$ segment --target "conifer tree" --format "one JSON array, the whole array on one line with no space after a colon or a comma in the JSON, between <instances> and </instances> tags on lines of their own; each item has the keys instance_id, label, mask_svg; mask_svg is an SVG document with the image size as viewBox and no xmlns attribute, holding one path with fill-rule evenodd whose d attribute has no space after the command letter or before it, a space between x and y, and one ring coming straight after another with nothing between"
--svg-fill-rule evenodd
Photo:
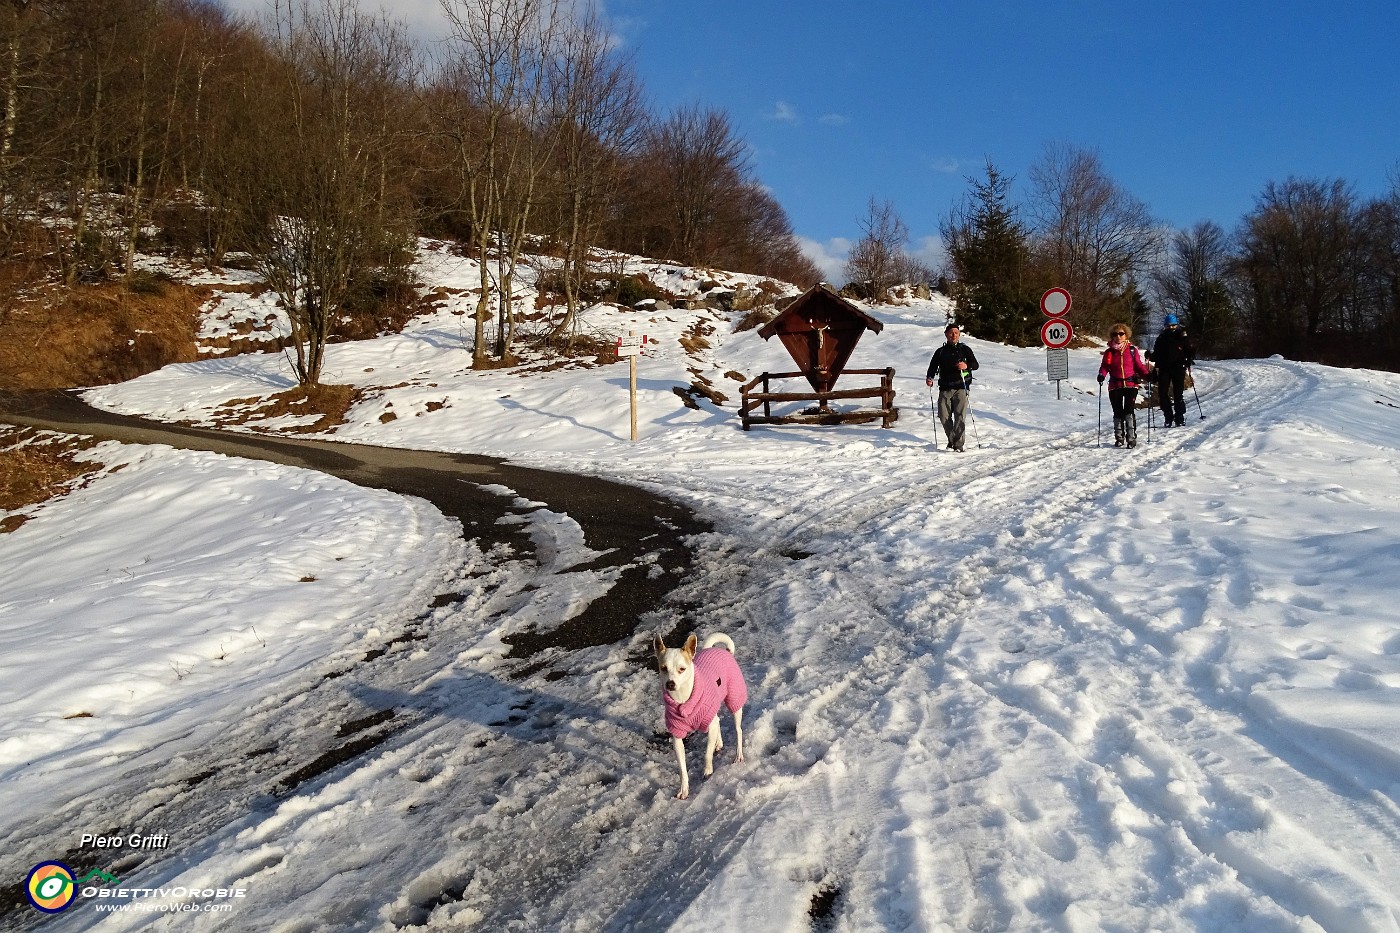
<instances>
[{"instance_id":1,"label":"conifer tree","mask_svg":"<svg viewBox=\"0 0 1400 933\"><path fill-rule=\"evenodd\" d=\"M941 229L955 279L953 290L959 322L976 336L1028 346L1036 340L1039 326L1035 286L1028 235L1008 197L1012 178L1001 173L989 160L985 165L986 179L967 178L973 190L942 222Z\"/></svg>"}]
</instances>

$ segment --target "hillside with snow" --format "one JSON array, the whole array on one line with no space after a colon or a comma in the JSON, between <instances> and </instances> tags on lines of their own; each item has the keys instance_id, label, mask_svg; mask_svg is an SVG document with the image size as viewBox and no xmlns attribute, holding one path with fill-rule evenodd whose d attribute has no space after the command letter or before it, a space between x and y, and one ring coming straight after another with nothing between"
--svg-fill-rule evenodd
<instances>
[{"instance_id":1,"label":"hillside with snow","mask_svg":"<svg viewBox=\"0 0 1400 933\"><path fill-rule=\"evenodd\" d=\"M1400 925L1400 626L1394 568L1400 553L1400 375L1273 360L1200 362L1185 427L1150 431L1144 410L1137 450L1113 450L1094 350L1072 350L1069 381L1047 382L1044 353L967 338L980 360L966 454L945 451L923 376L949 309L938 299L867 308L886 327L862 339L849 368L894 368L900 419L892 426L739 428L738 386L761 373L792 369L787 353L722 307L591 309L582 327L600 342L634 330L650 339L637 364L639 440L629 441L628 363L526 361L516 369L472 370L467 311L477 276L471 261L426 243L419 268L439 307L393 336L329 347L324 381L357 386L357 404L328 440L493 455L566 474L601 476L670 495L709 522L672 602L640 617L630 638L525 664L508 656L503 638L560 624L616 583L593 564L587 529L545 503L499 488L536 544L533 555L480 547L479 536L425 504L290 467L154 446L97 445L98 477L0 537L0 864L11 880L90 833L168 833L174 844L119 878L131 896L84 897L59 916L12 913L5 920L44 929L318 930L915 930L1394 931ZM749 685L743 764L721 751L713 776L700 776L703 737L689 739L691 800L674 800L679 780L648 655L651 632L693 627L732 635ZM294 384L286 358L267 352L187 363L84 394L97 407L159 419L276 432L305 424L236 410ZM374 744L296 788L234 809L199 796L206 780L326 723L384 721L397 724ZM275 332L277 311L233 288L209 306L210 340L246 315ZM760 283L632 259L628 270L702 290ZM408 618L419 624L413 640L361 662ZM224 913L207 910L208 890L243 890ZM122 864L98 852L81 870Z\"/></svg>"}]
</instances>

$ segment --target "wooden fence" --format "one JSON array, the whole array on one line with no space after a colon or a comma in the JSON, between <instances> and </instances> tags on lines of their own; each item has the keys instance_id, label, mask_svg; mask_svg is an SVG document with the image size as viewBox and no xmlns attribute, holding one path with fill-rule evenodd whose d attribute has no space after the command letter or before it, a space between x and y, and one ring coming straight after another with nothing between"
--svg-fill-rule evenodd
<instances>
[{"instance_id":1,"label":"wooden fence","mask_svg":"<svg viewBox=\"0 0 1400 933\"><path fill-rule=\"evenodd\" d=\"M774 380L806 377L803 373L763 373L742 387L740 414L743 429L747 431L752 424L814 424L821 425L870 422L879 419L883 428L888 428L898 419L898 409L894 407L893 368L877 370L846 370L841 375L880 375L879 387L835 390L824 392L772 392L770 383ZM829 409L829 401L862 398L879 398L881 408L841 412ZM786 415L773 416L771 409L772 403L816 401L818 410ZM761 406L763 414L759 415L752 413ZM762 391L754 391L761 383Z\"/></svg>"}]
</instances>

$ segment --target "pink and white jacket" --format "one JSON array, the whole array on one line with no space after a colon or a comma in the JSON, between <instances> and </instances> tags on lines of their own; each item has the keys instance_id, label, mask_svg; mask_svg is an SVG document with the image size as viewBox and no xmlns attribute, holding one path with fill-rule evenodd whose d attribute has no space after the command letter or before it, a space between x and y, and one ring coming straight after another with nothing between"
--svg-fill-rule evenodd
<instances>
[{"instance_id":1,"label":"pink and white jacket","mask_svg":"<svg viewBox=\"0 0 1400 933\"><path fill-rule=\"evenodd\" d=\"M726 648L718 645L698 651L693 660L695 675L694 687L690 696L684 704L678 704L669 694L665 694L666 728L673 737L683 739L692 732L706 730L719 711L722 701L732 714L746 704L747 688L741 671L734 658Z\"/></svg>"},{"instance_id":2,"label":"pink and white jacket","mask_svg":"<svg viewBox=\"0 0 1400 933\"><path fill-rule=\"evenodd\" d=\"M1148 375L1151 371L1136 346L1129 342L1116 348L1111 346L1104 352L1099 374L1108 376L1110 390L1122 388L1137 388L1139 379Z\"/></svg>"}]
</instances>

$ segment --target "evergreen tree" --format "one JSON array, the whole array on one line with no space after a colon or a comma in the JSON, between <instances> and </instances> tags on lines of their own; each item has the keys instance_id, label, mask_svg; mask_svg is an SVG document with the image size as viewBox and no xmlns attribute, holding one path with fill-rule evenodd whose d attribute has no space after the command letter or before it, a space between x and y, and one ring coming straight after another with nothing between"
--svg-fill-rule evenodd
<instances>
[{"instance_id":1,"label":"evergreen tree","mask_svg":"<svg viewBox=\"0 0 1400 933\"><path fill-rule=\"evenodd\" d=\"M1004 175L988 160L985 181L969 177L972 192L940 225L955 279L952 291L960 324L980 337L1021 345L1031 345L1038 339L1039 319L1028 235L1008 197L1012 178Z\"/></svg>"}]
</instances>

